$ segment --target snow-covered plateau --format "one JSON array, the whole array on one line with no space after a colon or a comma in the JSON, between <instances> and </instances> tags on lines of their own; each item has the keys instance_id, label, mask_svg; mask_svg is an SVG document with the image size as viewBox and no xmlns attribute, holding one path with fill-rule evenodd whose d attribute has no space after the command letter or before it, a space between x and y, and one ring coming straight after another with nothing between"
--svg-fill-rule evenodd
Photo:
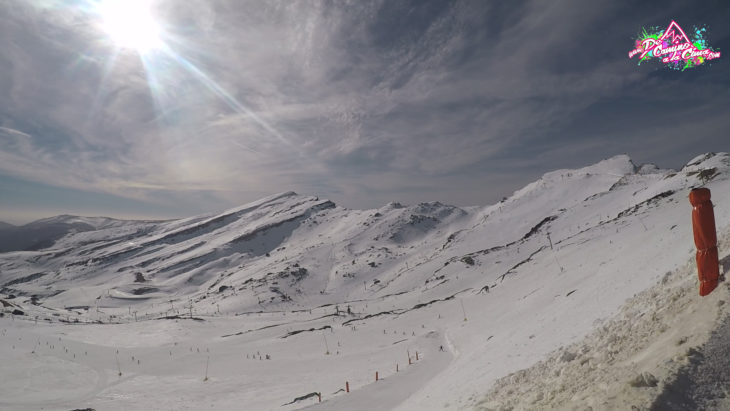
<instances>
[{"instance_id":1,"label":"snow-covered plateau","mask_svg":"<svg viewBox=\"0 0 730 411\"><path fill-rule=\"evenodd\" d=\"M492 206L461 208L435 202L407 206L394 202L373 210L349 210L324 199L287 192L220 213L168 221L131 221L63 216L35 223L69 227L69 232L42 250L0 252L0 410L201 410L287 410L305 408L314 410L557 409L576 410L730 408L730 371L722 366L730 290L725 281L708 297L699 297L688 192L701 185L712 190L721 264L730 268L730 153L697 156L679 171L636 165L623 154L584 168L551 172Z\"/></svg>"}]
</instances>

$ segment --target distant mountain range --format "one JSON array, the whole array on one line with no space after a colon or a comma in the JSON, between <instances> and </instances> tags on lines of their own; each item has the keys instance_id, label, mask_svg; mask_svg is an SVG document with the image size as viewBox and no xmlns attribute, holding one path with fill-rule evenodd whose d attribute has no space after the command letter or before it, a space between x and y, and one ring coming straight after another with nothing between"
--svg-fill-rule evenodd
<instances>
[{"instance_id":1,"label":"distant mountain range","mask_svg":"<svg viewBox=\"0 0 730 411\"><path fill-rule=\"evenodd\" d=\"M586 231L599 230L610 224L633 224L642 220L633 217L645 210L680 200L688 188L716 179L727 179L728 153L701 155L679 171L660 169L652 165L637 166L624 154L581 169L552 171L496 205L460 208L435 202L406 206L394 202L374 210L349 210L325 199L284 192L223 212L170 221L128 221L97 217L58 216L0 230L0 250L42 250L36 254L0 257L5 283L23 284L12 288L14 293L44 295L52 284L53 293L78 286L79 279L132 295L139 293L139 282L144 278L146 295L154 291L157 296L201 293L217 287L251 288L248 299L238 297L239 303L252 307L263 301L279 304L302 298L331 303L325 296L336 290L342 298L361 298L363 289L387 292L414 291L412 287L449 290L436 293L442 298L467 287L483 287L494 283L481 278L467 284L448 279L455 265L488 265L491 278L501 281L527 262L546 253L546 234L554 244L565 243ZM54 274L32 282L17 282L29 271ZM511 268L498 269L492 259Z\"/></svg>"},{"instance_id":2,"label":"distant mountain range","mask_svg":"<svg viewBox=\"0 0 730 411\"><path fill-rule=\"evenodd\" d=\"M69 234L95 230L127 224L127 221L101 217L83 217L67 215L61 215L54 217L42 219L21 226L17 226L0 221L0 253L12 251L34 251L52 246L57 240Z\"/></svg>"}]
</instances>

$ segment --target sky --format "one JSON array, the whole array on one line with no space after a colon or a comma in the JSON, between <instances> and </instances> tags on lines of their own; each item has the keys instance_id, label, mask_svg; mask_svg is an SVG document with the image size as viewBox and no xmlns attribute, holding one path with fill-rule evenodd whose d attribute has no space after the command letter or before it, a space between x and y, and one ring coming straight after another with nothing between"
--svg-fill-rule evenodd
<instances>
[{"instance_id":1,"label":"sky","mask_svg":"<svg viewBox=\"0 0 730 411\"><path fill-rule=\"evenodd\" d=\"M115 7L114 0L5 0L0 3L0 220L16 224L59 214L100 215L123 218L172 218L219 211L286 190L328 198L343 206L358 209L380 207L393 200L409 204L432 200L462 206L492 204L553 169L582 167L624 152L636 162L677 169L702 152L730 151L730 24L730 4L726 1L502 1L384 0L331 1L199 0L128 0ZM705 27L704 39L722 57L683 71L671 69L656 59L642 62L628 56L643 28L666 28L673 19L687 32Z\"/></svg>"}]
</instances>

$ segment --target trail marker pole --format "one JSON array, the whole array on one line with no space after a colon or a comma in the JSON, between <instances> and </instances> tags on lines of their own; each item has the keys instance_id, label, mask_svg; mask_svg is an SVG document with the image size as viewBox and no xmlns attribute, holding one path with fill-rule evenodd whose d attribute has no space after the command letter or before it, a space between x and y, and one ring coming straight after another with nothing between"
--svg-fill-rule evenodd
<instances>
[{"instance_id":1,"label":"trail marker pole","mask_svg":"<svg viewBox=\"0 0 730 411\"><path fill-rule=\"evenodd\" d=\"M324 354L328 355L330 354L327 341L326 338L326 336L323 332L323 336L326 348L326 353Z\"/></svg>"},{"instance_id":2,"label":"trail marker pole","mask_svg":"<svg viewBox=\"0 0 730 411\"><path fill-rule=\"evenodd\" d=\"M376 382L379 381L379 374L377 370L375 373L375 380Z\"/></svg>"},{"instance_id":3,"label":"trail marker pole","mask_svg":"<svg viewBox=\"0 0 730 411\"><path fill-rule=\"evenodd\" d=\"M463 299L460 299L460 301L464 317L464 321L466 322L467 321L467 317L465 311L464 302L463 304Z\"/></svg>"},{"instance_id":4,"label":"trail marker pole","mask_svg":"<svg viewBox=\"0 0 730 411\"><path fill-rule=\"evenodd\" d=\"M122 374L119 361L118 356L119 355L115 354L116 361L118 368L118 376L121 376Z\"/></svg>"},{"instance_id":5,"label":"trail marker pole","mask_svg":"<svg viewBox=\"0 0 730 411\"><path fill-rule=\"evenodd\" d=\"M558 260L556 255L554 253L554 258L561 271L561 273L565 271L564 267L562 266Z\"/></svg>"},{"instance_id":6,"label":"trail marker pole","mask_svg":"<svg viewBox=\"0 0 730 411\"><path fill-rule=\"evenodd\" d=\"M203 381L208 381L208 376L209 358L210 358L209 356L207 357L206 366L205 377Z\"/></svg>"},{"instance_id":7,"label":"trail marker pole","mask_svg":"<svg viewBox=\"0 0 730 411\"><path fill-rule=\"evenodd\" d=\"M551 240L550 234L548 231L547 236L547 238L549 242L551 250L553 250L553 244Z\"/></svg>"},{"instance_id":8,"label":"trail marker pole","mask_svg":"<svg viewBox=\"0 0 730 411\"><path fill-rule=\"evenodd\" d=\"M346 382L346 392L348 393L350 392L349 383L350 382Z\"/></svg>"}]
</instances>

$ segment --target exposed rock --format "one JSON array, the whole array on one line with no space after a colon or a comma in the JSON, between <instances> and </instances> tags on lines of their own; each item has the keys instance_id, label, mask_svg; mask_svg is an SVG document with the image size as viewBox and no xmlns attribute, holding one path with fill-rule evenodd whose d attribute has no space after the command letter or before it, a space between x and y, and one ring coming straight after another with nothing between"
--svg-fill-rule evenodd
<instances>
[{"instance_id":1,"label":"exposed rock","mask_svg":"<svg viewBox=\"0 0 730 411\"><path fill-rule=\"evenodd\" d=\"M629 381L629 385L636 388L647 387L656 387L658 383L657 378L652 374L648 372L643 372L635 377Z\"/></svg>"}]
</instances>

